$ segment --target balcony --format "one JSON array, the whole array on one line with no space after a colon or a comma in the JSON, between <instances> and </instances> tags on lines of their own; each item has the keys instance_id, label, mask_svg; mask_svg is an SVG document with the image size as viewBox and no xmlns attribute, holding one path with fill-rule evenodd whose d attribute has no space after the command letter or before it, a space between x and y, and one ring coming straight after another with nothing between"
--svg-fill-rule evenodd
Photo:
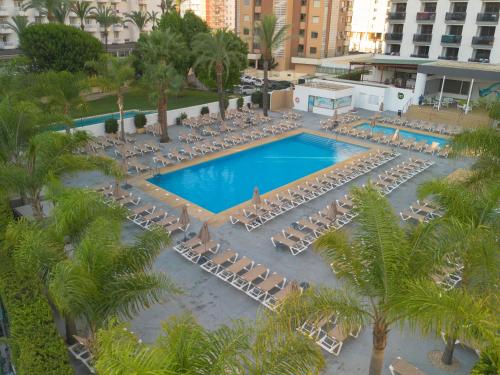
<instances>
[{"instance_id":1,"label":"balcony","mask_svg":"<svg viewBox=\"0 0 500 375\"><path fill-rule=\"evenodd\" d=\"M444 44L460 44L462 39L462 36L460 35L442 35L441 39L441 43Z\"/></svg>"},{"instance_id":2,"label":"balcony","mask_svg":"<svg viewBox=\"0 0 500 375\"><path fill-rule=\"evenodd\" d=\"M432 34L414 34L413 39L413 41L419 43L423 43L430 44L432 40Z\"/></svg>"},{"instance_id":3,"label":"balcony","mask_svg":"<svg viewBox=\"0 0 500 375\"><path fill-rule=\"evenodd\" d=\"M498 11L497 13L478 13L477 18L477 22L492 24L498 24L499 15Z\"/></svg>"},{"instance_id":4,"label":"balcony","mask_svg":"<svg viewBox=\"0 0 500 375\"><path fill-rule=\"evenodd\" d=\"M401 33L386 33L385 36L385 40L388 41L402 41L403 34Z\"/></svg>"},{"instance_id":5,"label":"balcony","mask_svg":"<svg viewBox=\"0 0 500 375\"><path fill-rule=\"evenodd\" d=\"M492 47L494 42L494 36L477 36L472 38L472 45L478 45L484 47Z\"/></svg>"},{"instance_id":6,"label":"balcony","mask_svg":"<svg viewBox=\"0 0 500 375\"><path fill-rule=\"evenodd\" d=\"M390 12L389 14L388 12L388 17L387 17L389 21L404 21L406 17L406 12Z\"/></svg>"},{"instance_id":7,"label":"balcony","mask_svg":"<svg viewBox=\"0 0 500 375\"><path fill-rule=\"evenodd\" d=\"M447 12L445 16L445 20L451 22L456 22L461 23L465 22L466 17L467 13L465 12Z\"/></svg>"},{"instance_id":8,"label":"balcony","mask_svg":"<svg viewBox=\"0 0 500 375\"><path fill-rule=\"evenodd\" d=\"M438 56L438 59L445 60L452 60L454 61L458 60L458 56L452 55L444 55L442 56Z\"/></svg>"},{"instance_id":9,"label":"balcony","mask_svg":"<svg viewBox=\"0 0 500 375\"><path fill-rule=\"evenodd\" d=\"M489 63L490 61L490 59L488 58L476 57L472 57L474 58L469 58L468 61L470 62L485 63Z\"/></svg>"},{"instance_id":10,"label":"balcony","mask_svg":"<svg viewBox=\"0 0 500 375\"><path fill-rule=\"evenodd\" d=\"M412 54L409 56L416 58L429 58L429 55L427 54Z\"/></svg>"},{"instance_id":11,"label":"balcony","mask_svg":"<svg viewBox=\"0 0 500 375\"><path fill-rule=\"evenodd\" d=\"M436 13L434 12L418 12L416 16L416 20L419 22L433 22L435 21Z\"/></svg>"},{"instance_id":12,"label":"balcony","mask_svg":"<svg viewBox=\"0 0 500 375\"><path fill-rule=\"evenodd\" d=\"M17 46L14 43L10 42L1 42L0 40L0 49L13 49Z\"/></svg>"},{"instance_id":13,"label":"balcony","mask_svg":"<svg viewBox=\"0 0 500 375\"><path fill-rule=\"evenodd\" d=\"M8 26L10 25L4 24L0 24L0 34L11 34L13 31L11 27Z\"/></svg>"}]
</instances>

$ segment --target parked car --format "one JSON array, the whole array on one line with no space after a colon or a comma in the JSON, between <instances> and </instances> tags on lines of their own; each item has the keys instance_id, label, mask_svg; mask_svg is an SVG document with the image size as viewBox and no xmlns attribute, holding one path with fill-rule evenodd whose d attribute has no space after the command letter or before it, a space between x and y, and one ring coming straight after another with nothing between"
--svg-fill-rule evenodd
<instances>
[{"instance_id":1,"label":"parked car","mask_svg":"<svg viewBox=\"0 0 500 375\"><path fill-rule=\"evenodd\" d=\"M240 80L241 84L246 85L253 84L254 82L254 78L250 76L245 75L240 78Z\"/></svg>"},{"instance_id":2,"label":"parked car","mask_svg":"<svg viewBox=\"0 0 500 375\"><path fill-rule=\"evenodd\" d=\"M254 86L248 85L236 85L238 86L234 86L234 93L240 95L250 95L254 92L260 90Z\"/></svg>"}]
</instances>

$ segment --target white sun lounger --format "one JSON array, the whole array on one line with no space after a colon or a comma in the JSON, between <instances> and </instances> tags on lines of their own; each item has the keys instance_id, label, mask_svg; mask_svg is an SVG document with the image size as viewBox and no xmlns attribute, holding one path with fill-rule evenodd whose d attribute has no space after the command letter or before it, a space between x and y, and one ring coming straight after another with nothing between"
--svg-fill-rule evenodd
<instances>
[{"instance_id":1,"label":"white sun lounger","mask_svg":"<svg viewBox=\"0 0 500 375\"><path fill-rule=\"evenodd\" d=\"M289 295L293 290L293 285L290 281L286 286L278 290L276 293L272 294L269 292L263 300L262 303L263 305L273 311L277 311L281 306Z\"/></svg>"},{"instance_id":2,"label":"white sun lounger","mask_svg":"<svg viewBox=\"0 0 500 375\"><path fill-rule=\"evenodd\" d=\"M252 268L255 262L245 256L237 261L233 264L217 273L216 276L222 280L228 282L230 282L238 275L246 272Z\"/></svg>"},{"instance_id":3,"label":"white sun lounger","mask_svg":"<svg viewBox=\"0 0 500 375\"><path fill-rule=\"evenodd\" d=\"M202 243L198 244L183 252L181 254L183 257L196 264L200 259L203 256L210 253L215 254L218 250L220 246L216 241L211 240L204 244Z\"/></svg>"},{"instance_id":4,"label":"white sun lounger","mask_svg":"<svg viewBox=\"0 0 500 375\"><path fill-rule=\"evenodd\" d=\"M259 264L246 272L235 276L231 282L234 287L245 292L249 289L254 282L261 280L265 280L269 274L269 270L266 266Z\"/></svg>"},{"instance_id":5,"label":"white sun lounger","mask_svg":"<svg viewBox=\"0 0 500 375\"><path fill-rule=\"evenodd\" d=\"M257 284L253 283L254 285L249 288L246 293L248 295L256 300L266 299L269 292L274 289L278 289L281 290L284 286L286 282L286 278L276 273L273 273L263 281Z\"/></svg>"},{"instance_id":6,"label":"white sun lounger","mask_svg":"<svg viewBox=\"0 0 500 375\"><path fill-rule=\"evenodd\" d=\"M201 266L202 269L208 272L215 274L228 267L232 264L234 264L238 257L238 253L233 250L227 250L204 263Z\"/></svg>"},{"instance_id":7,"label":"white sun lounger","mask_svg":"<svg viewBox=\"0 0 500 375\"><path fill-rule=\"evenodd\" d=\"M307 244L299 240L294 240L286 237L283 233L279 233L278 235L271 237L271 241L275 247L279 247L279 245L283 245L283 246L287 247L294 256L306 250L308 246Z\"/></svg>"}]
</instances>

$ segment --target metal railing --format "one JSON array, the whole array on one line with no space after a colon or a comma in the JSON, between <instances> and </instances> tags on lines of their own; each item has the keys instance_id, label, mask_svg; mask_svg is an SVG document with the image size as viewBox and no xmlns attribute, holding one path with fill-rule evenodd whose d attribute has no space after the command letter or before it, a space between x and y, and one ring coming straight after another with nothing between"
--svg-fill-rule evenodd
<instances>
[{"instance_id":1,"label":"metal railing","mask_svg":"<svg viewBox=\"0 0 500 375\"><path fill-rule=\"evenodd\" d=\"M494 36L477 36L472 38L472 44L475 45L479 45L492 46L494 42Z\"/></svg>"},{"instance_id":2,"label":"metal railing","mask_svg":"<svg viewBox=\"0 0 500 375\"><path fill-rule=\"evenodd\" d=\"M414 42L423 42L430 43L432 40L432 34L414 34L413 39Z\"/></svg>"},{"instance_id":3,"label":"metal railing","mask_svg":"<svg viewBox=\"0 0 500 375\"><path fill-rule=\"evenodd\" d=\"M477 21L482 22L489 22L498 23L499 17L499 13L497 12L495 13L491 12L488 12L484 13L478 13L477 17Z\"/></svg>"},{"instance_id":4,"label":"metal railing","mask_svg":"<svg viewBox=\"0 0 500 375\"><path fill-rule=\"evenodd\" d=\"M434 21L436 16L436 13L434 12L418 12L416 16L416 20L419 21Z\"/></svg>"},{"instance_id":5,"label":"metal railing","mask_svg":"<svg viewBox=\"0 0 500 375\"><path fill-rule=\"evenodd\" d=\"M460 44L462 39L462 36L460 35L442 35L441 39L441 43L448 44Z\"/></svg>"},{"instance_id":6,"label":"metal railing","mask_svg":"<svg viewBox=\"0 0 500 375\"><path fill-rule=\"evenodd\" d=\"M403 35L402 33L386 33L385 36L385 40L398 41L402 41Z\"/></svg>"}]
</instances>

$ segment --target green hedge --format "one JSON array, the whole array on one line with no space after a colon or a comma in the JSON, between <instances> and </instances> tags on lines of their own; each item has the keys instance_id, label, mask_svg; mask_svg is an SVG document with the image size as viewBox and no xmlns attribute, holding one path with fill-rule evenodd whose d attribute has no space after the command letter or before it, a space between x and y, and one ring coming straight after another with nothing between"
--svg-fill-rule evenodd
<instances>
[{"instance_id":1,"label":"green hedge","mask_svg":"<svg viewBox=\"0 0 500 375\"><path fill-rule=\"evenodd\" d=\"M56 329L50 307L33 279L27 279L21 278L14 272L12 263L5 251L0 251L0 296L6 310L9 324L9 338L8 342L11 349L12 359L18 375L64 375L75 374L69 363L69 353ZM0 200L0 249L2 249L5 227L10 218L10 208L7 201Z\"/></svg>"},{"instance_id":2,"label":"green hedge","mask_svg":"<svg viewBox=\"0 0 500 375\"><path fill-rule=\"evenodd\" d=\"M0 270L0 295L6 309L9 323L9 343L11 347L12 359L18 375L33 375L37 374L52 375L64 375L75 374L69 363L69 353L61 337L56 330L51 310L44 296L39 292L37 287L32 280L22 279L13 272L9 272L7 268L9 262L2 259Z\"/></svg>"}]
</instances>

